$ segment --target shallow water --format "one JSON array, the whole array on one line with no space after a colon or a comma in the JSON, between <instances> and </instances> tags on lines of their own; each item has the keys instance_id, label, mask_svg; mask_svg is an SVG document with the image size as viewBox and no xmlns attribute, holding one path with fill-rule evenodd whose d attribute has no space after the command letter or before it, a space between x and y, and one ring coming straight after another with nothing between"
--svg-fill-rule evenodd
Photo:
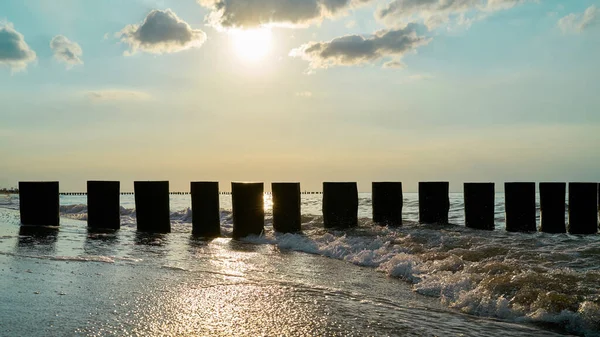
<instances>
[{"instance_id":1,"label":"shallow water","mask_svg":"<svg viewBox=\"0 0 600 337\"><path fill-rule=\"evenodd\" d=\"M463 227L462 194L451 194L450 226L418 225L417 194L405 194L404 226L397 229L373 225L370 220L370 195L362 194L360 200L360 228L347 231L328 231L323 229L320 213L320 195L303 195L303 234L273 234L267 208L266 235L235 241L228 238L231 232L230 196L221 196L223 237L208 242L191 238L191 216L189 196L172 195L171 200L173 233L162 235L136 234L133 196L122 196L122 229L116 233L102 234L87 233L85 196L61 196L62 223L59 232L19 234L18 199L0 201L0 258L2 291L0 335L16 336L31 335L300 335L535 335L570 334L600 336L600 239L598 235L587 236L508 233L503 230L503 201L497 196L497 229L493 232L471 230Z\"/></svg>"}]
</instances>

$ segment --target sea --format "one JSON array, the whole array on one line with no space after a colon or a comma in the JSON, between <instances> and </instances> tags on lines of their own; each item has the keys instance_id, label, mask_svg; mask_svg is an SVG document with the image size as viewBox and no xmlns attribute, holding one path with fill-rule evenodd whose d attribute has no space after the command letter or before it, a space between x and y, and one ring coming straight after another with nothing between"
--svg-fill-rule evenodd
<instances>
[{"instance_id":1,"label":"sea","mask_svg":"<svg viewBox=\"0 0 600 337\"><path fill-rule=\"evenodd\" d=\"M372 223L371 194L361 193L359 197L359 227L348 230L330 230L322 228L321 195L302 195L302 234L279 234L272 231L272 203L269 195L265 195L265 231L263 235L231 240L232 226L231 199L229 195L221 195L221 237L209 240L191 236L191 203L189 195L170 195L172 232L168 234L136 233L134 195L121 195L121 231L101 233L87 230L86 196L60 196L61 224L59 229L30 230L20 227L18 195L0 196L0 336L526 336L600 336L600 236L538 233L511 233L504 230L504 201L502 192L496 195L494 232L465 228L463 194L450 194L450 226L418 224L418 194L404 193L403 227L385 227Z\"/></svg>"}]
</instances>

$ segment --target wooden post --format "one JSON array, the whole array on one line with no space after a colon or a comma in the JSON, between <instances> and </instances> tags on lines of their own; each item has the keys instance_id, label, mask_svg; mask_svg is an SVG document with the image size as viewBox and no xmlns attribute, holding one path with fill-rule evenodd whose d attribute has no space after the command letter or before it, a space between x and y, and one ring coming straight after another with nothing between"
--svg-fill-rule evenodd
<instances>
[{"instance_id":1,"label":"wooden post","mask_svg":"<svg viewBox=\"0 0 600 337\"><path fill-rule=\"evenodd\" d=\"M373 220L376 223L381 225L398 226L402 225L403 192L401 182L372 182L372 198Z\"/></svg>"},{"instance_id":2,"label":"wooden post","mask_svg":"<svg viewBox=\"0 0 600 337\"><path fill-rule=\"evenodd\" d=\"M540 231L548 233L566 233L565 218L566 183L558 182L539 182L540 204L540 213L541 217L540 224Z\"/></svg>"},{"instance_id":3,"label":"wooden post","mask_svg":"<svg viewBox=\"0 0 600 337\"><path fill-rule=\"evenodd\" d=\"M290 182L292 183L272 183L273 216L273 227L276 232L287 233L301 232L301 208L300 187L300 183Z\"/></svg>"},{"instance_id":4,"label":"wooden post","mask_svg":"<svg viewBox=\"0 0 600 337\"><path fill-rule=\"evenodd\" d=\"M171 232L169 201L169 181L135 181L134 188L137 225L137 230L141 232L162 233L167 233Z\"/></svg>"},{"instance_id":5,"label":"wooden post","mask_svg":"<svg viewBox=\"0 0 600 337\"><path fill-rule=\"evenodd\" d=\"M59 201L59 182L19 182L19 186L20 216L22 225L43 226L59 226L59 212L60 208Z\"/></svg>"},{"instance_id":6,"label":"wooden post","mask_svg":"<svg viewBox=\"0 0 600 337\"><path fill-rule=\"evenodd\" d=\"M569 183L569 226L568 231L572 234L596 234L598 231L598 183Z\"/></svg>"},{"instance_id":7,"label":"wooden post","mask_svg":"<svg viewBox=\"0 0 600 337\"><path fill-rule=\"evenodd\" d=\"M264 230L264 183L246 183L232 182L232 197L233 219L233 237L238 238L245 237L249 235L260 235Z\"/></svg>"},{"instance_id":8,"label":"wooden post","mask_svg":"<svg viewBox=\"0 0 600 337\"><path fill-rule=\"evenodd\" d=\"M219 191L219 182L191 182L190 188L192 207L192 234L196 236L205 237L216 237L220 236L220 214Z\"/></svg>"},{"instance_id":9,"label":"wooden post","mask_svg":"<svg viewBox=\"0 0 600 337\"><path fill-rule=\"evenodd\" d=\"M449 202L449 182L419 182L419 222L424 223L429 223L448 224Z\"/></svg>"},{"instance_id":10,"label":"wooden post","mask_svg":"<svg viewBox=\"0 0 600 337\"><path fill-rule=\"evenodd\" d=\"M506 230L513 232L533 232L537 230L536 225L535 183L531 182L507 182L505 185L505 202L506 224Z\"/></svg>"},{"instance_id":11,"label":"wooden post","mask_svg":"<svg viewBox=\"0 0 600 337\"><path fill-rule=\"evenodd\" d=\"M88 181L87 184L88 221L88 227L98 229L120 229L120 181Z\"/></svg>"},{"instance_id":12,"label":"wooden post","mask_svg":"<svg viewBox=\"0 0 600 337\"><path fill-rule=\"evenodd\" d=\"M494 216L495 212L495 187L494 183L464 183L465 223L466 227L484 230L494 230L495 226Z\"/></svg>"},{"instance_id":13,"label":"wooden post","mask_svg":"<svg viewBox=\"0 0 600 337\"><path fill-rule=\"evenodd\" d=\"M324 225L325 228L349 228L358 226L358 190L356 182L323 182L323 202L322 206Z\"/></svg>"}]
</instances>

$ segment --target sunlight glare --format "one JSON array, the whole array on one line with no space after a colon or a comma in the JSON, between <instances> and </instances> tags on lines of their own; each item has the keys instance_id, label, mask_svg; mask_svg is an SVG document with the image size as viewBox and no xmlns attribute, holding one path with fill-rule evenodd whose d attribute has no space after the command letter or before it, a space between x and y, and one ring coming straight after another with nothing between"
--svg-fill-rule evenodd
<instances>
[{"instance_id":1,"label":"sunlight glare","mask_svg":"<svg viewBox=\"0 0 600 337\"><path fill-rule=\"evenodd\" d=\"M264 58L271 50L272 34L271 30L266 28L258 28L260 29L238 30L232 31L234 48L239 57L248 61L257 61Z\"/></svg>"}]
</instances>

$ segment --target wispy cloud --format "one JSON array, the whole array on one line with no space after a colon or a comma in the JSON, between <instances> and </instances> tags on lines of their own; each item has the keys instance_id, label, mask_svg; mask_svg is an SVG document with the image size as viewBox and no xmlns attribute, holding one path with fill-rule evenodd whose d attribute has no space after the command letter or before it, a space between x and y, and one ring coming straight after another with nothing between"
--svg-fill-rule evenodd
<instances>
[{"instance_id":1,"label":"wispy cloud","mask_svg":"<svg viewBox=\"0 0 600 337\"><path fill-rule=\"evenodd\" d=\"M417 34L417 25L411 24L403 28L392 30L382 30L377 32L371 36L364 37L359 35L349 35L341 37L325 42L310 42L292 50L289 55L293 57L297 57L309 62L310 70L321 68L327 68L335 66L351 66L363 64L385 58L390 57L401 58L403 55L429 43L431 39ZM387 67L392 67L400 63L398 60L386 63Z\"/></svg>"},{"instance_id":2,"label":"wispy cloud","mask_svg":"<svg viewBox=\"0 0 600 337\"><path fill-rule=\"evenodd\" d=\"M454 20L457 25L470 26L473 22L481 20L485 18L492 13L497 11L509 9L521 4L528 2L534 2L537 0L393 0L386 5L380 8L376 13L376 17L389 26L394 27L414 21L423 22L430 30Z\"/></svg>"},{"instance_id":3,"label":"wispy cloud","mask_svg":"<svg viewBox=\"0 0 600 337\"><path fill-rule=\"evenodd\" d=\"M71 41L63 35L57 35L51 40L50 45L51 49L53 50L55 59L61 62L65 62L68 68L75 66L73 65L83 64L81 57L83 52L79 44Z\"/></svg>"},{"instance_id":4,"label":"wispy cloud","mask_svg":"<svg viewBox=\"0 0 600 337\"><path fill-rule=\"evenodd\" d=\"M148 93L143 91L130 90L112 89L105 89L99 90L85 92L85 96L92 102L100 102L123 101L144 101L151 100L152 96Z\"/></svg>"},{"instance_id":5,"label":"wispy cloud","mask_svg":"<svg viewBox=\"0 0 600 337\"><path fill-rule=\"evenodd\" d=\"M313 95L313 93L309 91L303 91L301 92L297 92L296 91L295 96L305 98L311 98Z\"/></svg>"},{"instance_id":6,"label":"wispy cloud","mask_svg":"<svg viewBox=\"0 0 600 337\"><path fill-rule=\"evenodd\" d=\"M17 72L26 69L29 63L35 61L37 57L36 54L25 41L23 35L14 29L14 26L8 22L0 22L0 65L8 66L13 72Z\"/></svg>"},{"instance_id":7,"label":"wispy cloud","mask_svg":"<svg viewBox=\"0 0 600 337\"><path fill-rule=\"evenodd\" d=\"M572 13L566 16L559 19L558 24L559 28L565 33L571 33L569 32L579 33L583 31L593 25L597 24L600 20L600 12L596 6L592 5L586 9L583 13Z\"/></svg>"},{"instance_id":8,"label":"wispy cloud","mask_svg":"<svg viewBox=\"0 0 600 337\"><path fill-rule=\"evenodd\" d=\"M206 35L202 30L196 29L192 29L190 25L181 19L170 9L163 10L152 10L147 16L142 23L129 25L115 35L129 45L131 49L125 54L129 55L134 54L139 51L156 54L172 53L202 46L206 39Z\"/></svg>"}]
</instances>

